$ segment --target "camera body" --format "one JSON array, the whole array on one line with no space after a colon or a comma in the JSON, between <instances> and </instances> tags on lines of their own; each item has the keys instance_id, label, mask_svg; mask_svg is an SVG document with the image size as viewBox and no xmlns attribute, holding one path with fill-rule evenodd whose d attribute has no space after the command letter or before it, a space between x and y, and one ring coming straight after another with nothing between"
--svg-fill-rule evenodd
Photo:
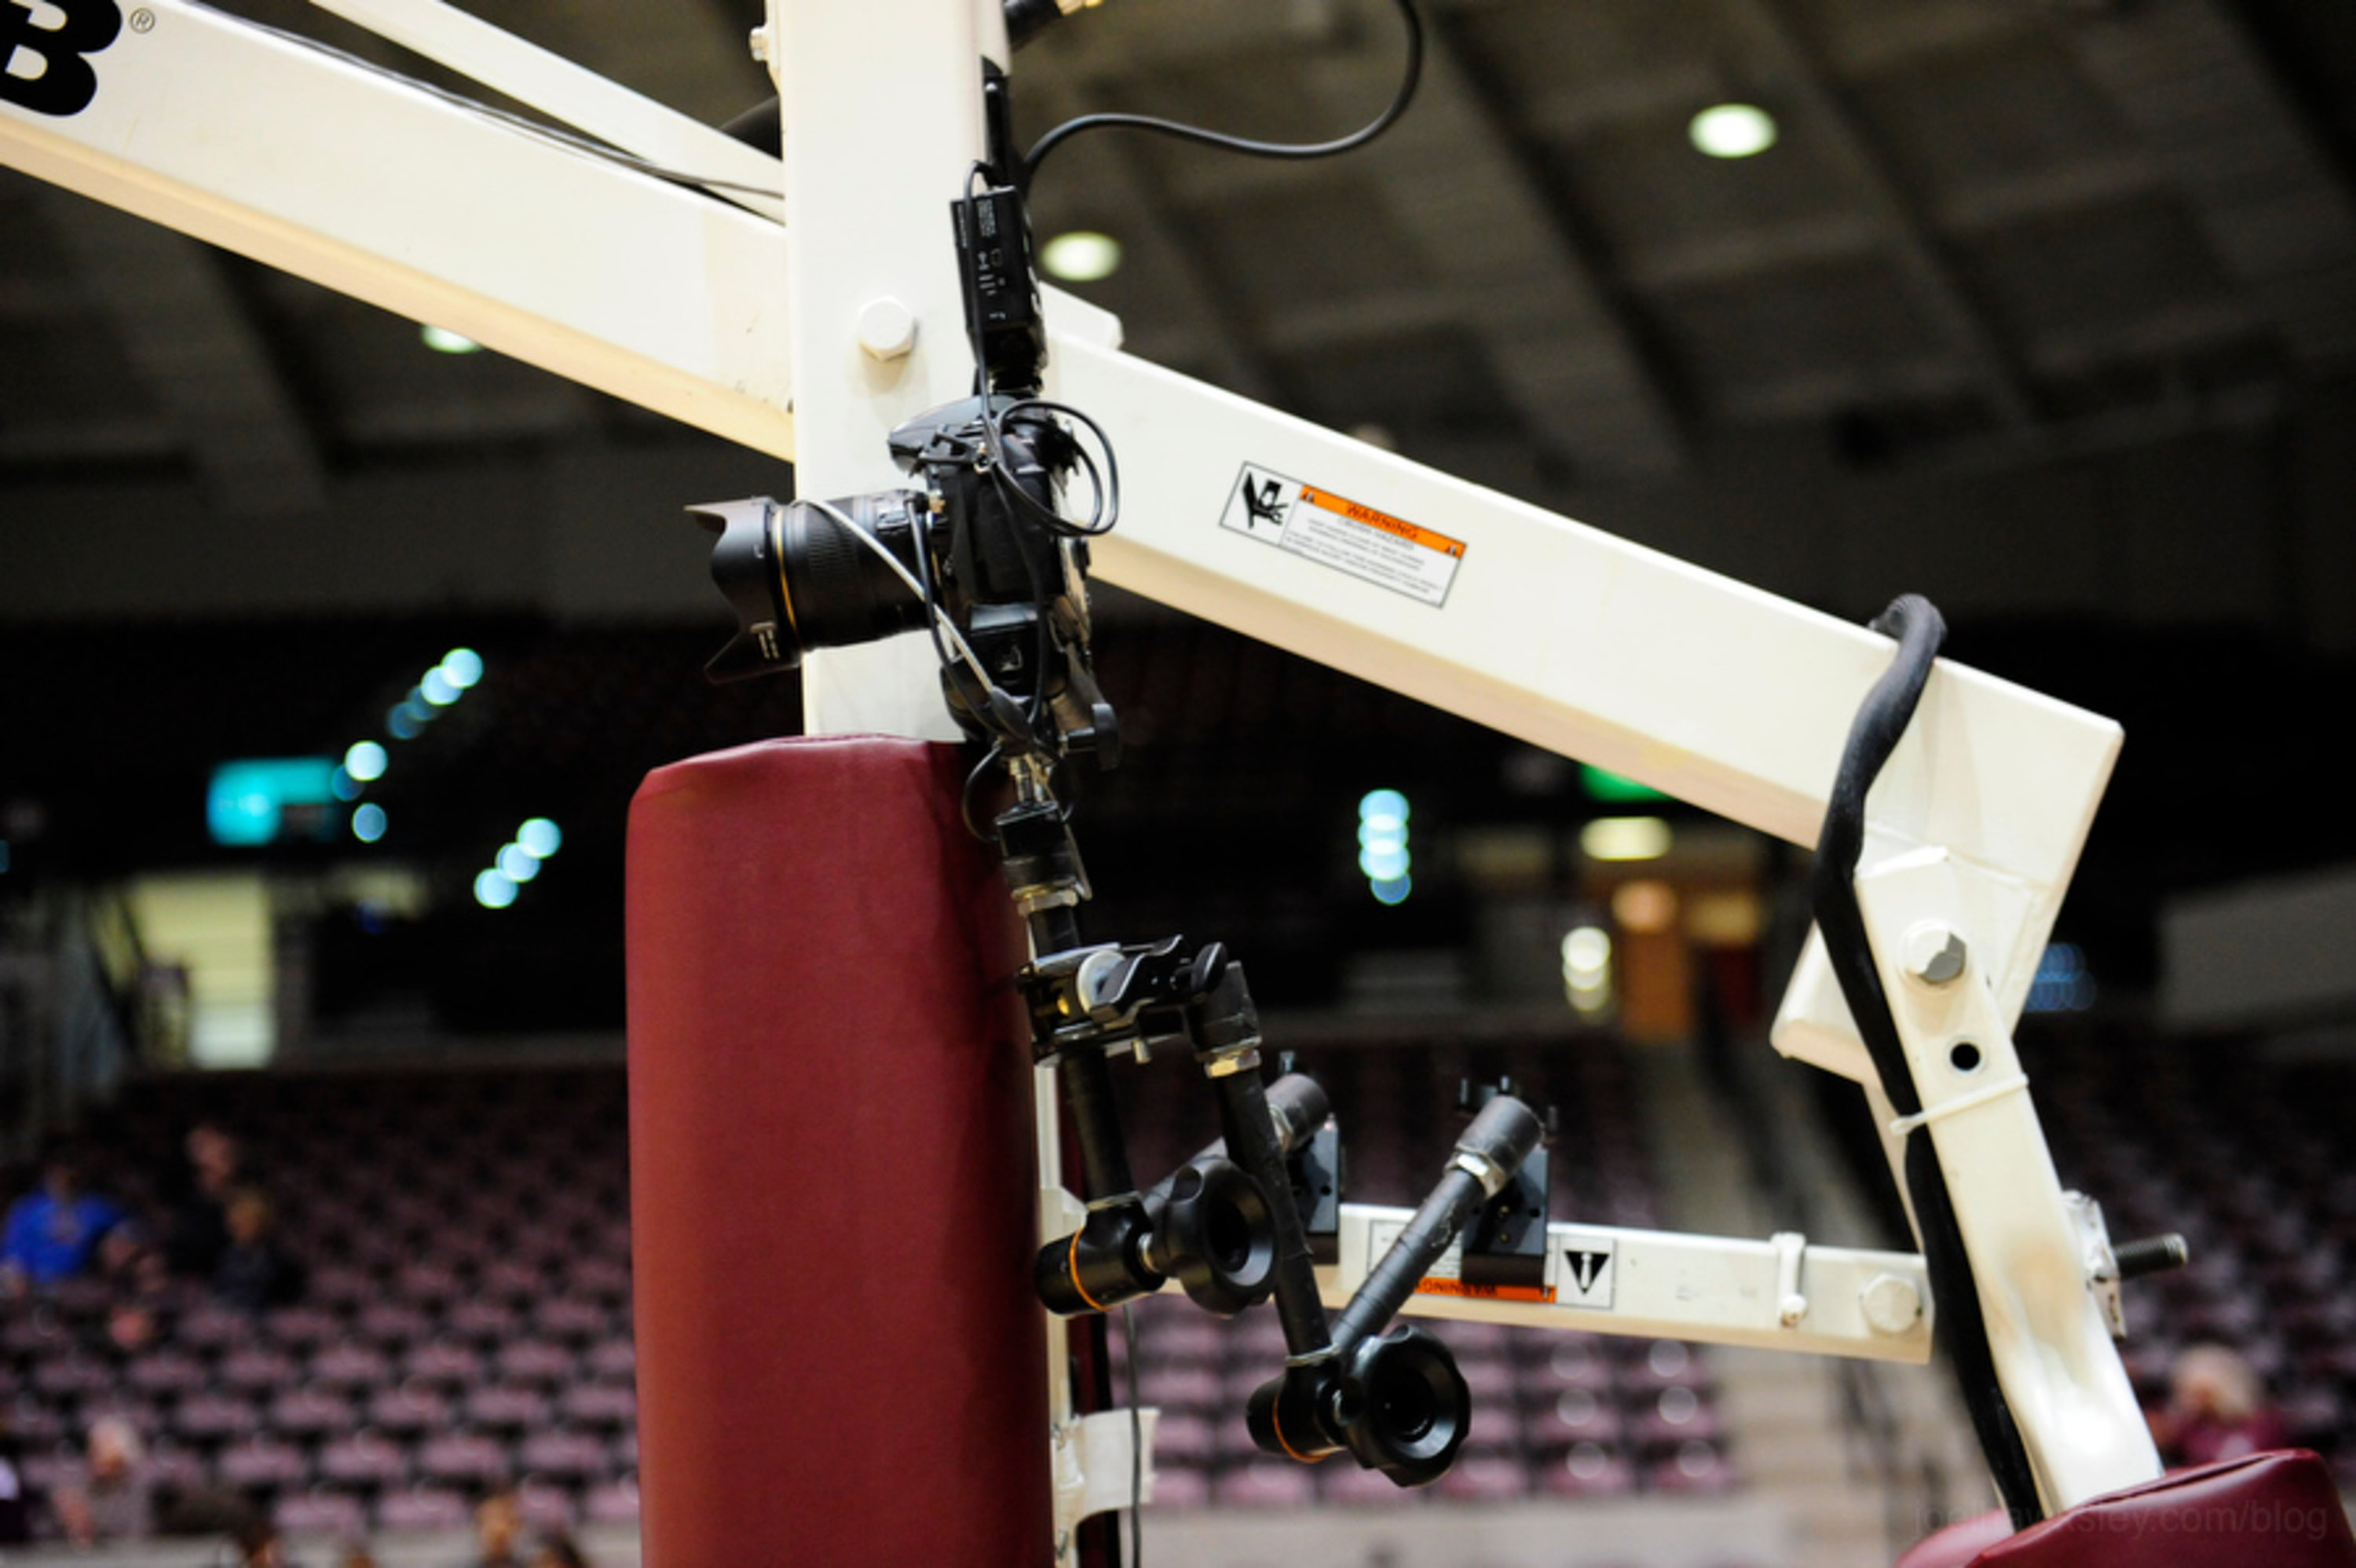
<instances>
[{"instance_id":1,"label":"camera body","mask_svg":"<svg viewBox=\"0 0 2356 1568\"><path fill-rule=\"evenodd\" d=\"M1092 676L1086 540L1055 512L1064 483L1080 460L1076 439L1041 407L1001 395L951 403L903 424L889 439L894 460L922 485L819 503L756 497L690 508L716 539L712 575L739 617L739 632L707 666L707 676L722 682L792 670L812 648L849 645L929 627L942 647L944 699L963 730L1013 754L1091 755L1101 767L1118 761L1118 726Z\"/></svg>"}]
</instances>

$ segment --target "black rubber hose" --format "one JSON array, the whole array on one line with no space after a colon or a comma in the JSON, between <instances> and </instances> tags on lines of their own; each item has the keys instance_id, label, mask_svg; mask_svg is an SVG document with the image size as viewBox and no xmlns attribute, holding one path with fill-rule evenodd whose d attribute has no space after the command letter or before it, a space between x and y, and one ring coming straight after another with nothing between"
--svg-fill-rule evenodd
<instances>
[{"instance_id":1,"label":"black rubber hose","mask_svg":"<svg viewBox=\"0 0 2356 1568\"><path fill-rule=\"evenodd\" d=\"M1866 796L1912 720L1946 632L1944 619L1927 599L1907 594L1895 601L1871 625L1900 644L1893 663L1870 690L1851 726L1820 832L1811 888L1813 911L1842 993L1890 1106L1901 1116L1919 1114L1921 1104L1874 959L1853 880L1863 846ZM1953 1331L1948 1341L1961 1390L1985 1456L2017 1531L2044 1518L2032 1468L1996 1373L1975 1275L1954 1215L1947 1180L1932 1139L1919 1127L1908 1134L1901 1164L1938 1311Z\"/></svg>"},{"instance_id":2,"label":"black rubber hose","mask_svg":"<svg viewBox=\"0 0 2356 1568\"><path fill-rule=\"evenodd\" d=\"M1409 1297L1430 1269L1448 1249L1466 1221L1477 1213L1488 1194L1479 1179L1453 1163L1389 1249L1370 1272L1332 1328L1333 1343L1345 1351L1365 1336L1380 1332ZM1458 1140L1456 1150L1484 1159L1511 1176L1538 1142L1544 1129L1534 1112L1515 1099L1501 1094L1491 1099Z\"/></svg>"},{"instance_id":3,"label":"black rubber hose","mask_svg":"<svg viewBox=\"0 0 2356 1568\"><path fill-rule=\"evenodd\" d=\"M1308 1356L1326 1349L1330 1342L1304 1226L1293 1199L1284 1156L1271 1121L1268 1096L1256 1067L1247 1067L1215 1080L1229 1157L1258 1182L1269 1203L1273 1223L1275 1302L1290 1357Z\"/></svg>"},{"instance_id":4,"label":"black rubber hose","mask_svg":"<svg viewBox=\"0 0 2356 1568\"><path fill-rule=\"evenodd\" d=\"M1277 1136L1280 1152L1289 1157L1294 1150L1312 1137L1330 1116L1330 1101L1322 1086L1303 1073L1289 1073L1265 1087L1264 1094L1273 1114L1271 1126ZM1226 1140L1222 1137L1204 1147L1179 1168L1215 1158L1230 1158ZM1175 1170L1157 1183L1147 1195L1150 1201L1168 1200L1179 1172Z\"/></svg>"},{"instance_id":5,"label":"black rubber hose","mask_svg":"<svg viewBox=\"0 0 2356 1568\"><path fill-rule=\"evenodd\" d=\"M1085 1171L1087 1200L1094 1205L1136 1191L1118 1117L1108 1060L1102 1050L1084 1048L1068 1051L1057 1061L1057 1075L1072 1120Z\"/></svg>"},{"instance_id":6,"label":"black rubber hose","mask_svg":"<svg viewBox=\"0 0 2356 1568\"><path fill-rule=\"evenodd\" d=\"M1397 1240L1371 1271L1333 1327L1333 1341L1345 1349L1365 1335L1379 1332L1404 1304L1436 1261L1445 1253L1465 1221L1478 1211L1486 1194L1478 1179L1463 1170L1451 1168L1416 1211Z\"/></svg>"}]
</instances>

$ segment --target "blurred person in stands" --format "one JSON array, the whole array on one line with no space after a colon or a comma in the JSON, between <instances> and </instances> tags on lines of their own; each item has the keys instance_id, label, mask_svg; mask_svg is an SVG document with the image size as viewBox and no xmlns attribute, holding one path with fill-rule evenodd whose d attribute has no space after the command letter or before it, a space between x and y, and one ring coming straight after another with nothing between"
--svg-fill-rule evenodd
<instances>
[{"instance_id":1,"label":"blurred person in stands","mask_svg":"<svg viewBox=\"0 0 2356 1568\"><path fill-rule=\"evenodd\" d=\"M207 1122L190 1128L184 1144L187 1169L183 1179L184 1189L174 1205L164 1234L164 1258L173 1272L199 1278L210 1278L231 1243L227 1210L243 1171L242 1149L237 1139L217 1125Z\"/></svg>"},{"instance_id":2,"label":"blurred person in stands","mask_svg":"<svg viewBox=\"0 0 2356 1568\"><path fill-rule=\"evenodd\" d=\"M53 1502L65 1536L79 1546L101 1541L144 1540L155 1534L155 1483L145 1467L137 1432L123 1418L109 1415L91 1423L87 1444L88 1479L78 1487L60 1489Z\"/></svg>"},{"instance_id":3,"label":"blurred person in stands","mask_svg":"<svg viewBox=\"0 0 2356 1568\"><path fill-rule=\"evenodd\" d=\"M530 1568L590 1568L587 1560L576 1543L565 1533L560 1531L544 1534Z\"/></svg>"},{"instance_id":4,"label":"blurred person in stands","mask_svg":"<svg viewBox=\"0 0 2356 1568\"><path fill-rule=\"evenodd\" d=\"M242 1188L230 1197L226 1210L230 1243L221 1254L211 1279L215 1294L226 1303L252 1313L293 1302L300 1296L306 1277L303 1265L273 1239L273 1213L268 1200L257 1188Z\"/></svg>"},{"instance_id":5,"label":"blurred person in stands","mask_svg":"<svg viewBox=\"0 0 2356 1568\"><path fill-rule=\"evenodd\" d=\"M102 1240L126 1219L123 1211L109 1201L82 1190L79 1170L70 1159L53 1157L45 1168L42 1189L10 1206L0 1239L0 1287L11 1295L22 1295L27 1287L44 1287L90 1270Z\"/></svg>"},{"instance_id":6,"label":"blurred person in stands","mask_svg":"<svg viewBox=\"0 0 2356 1568\"><path fill-rule=\"evenodd\" d=\"M2153 1434L2165 1459L2172 1466L2201 1466L2285 1446L2288 1433L2281 1415L2266 1404L2261 1381L2248 1362L2234 1350L2221 1345L2197 1345L2185 1349L2172 1367L2172 1395L2168 1405L2150 1413Z\"/></svg>"},{"instance_id":7,"label":"blurred person in stands","mask_svg":"<svg viewBox=\"0 0 2356 1568\"><path fill-rule=\"evenodd\" d=\"M478 1552L454 1568L528 1568L520 1545L522 1526L519 1499L512 1488L501 1488L486 1497L476 1510Z\"/></svg>"}]
</instances>

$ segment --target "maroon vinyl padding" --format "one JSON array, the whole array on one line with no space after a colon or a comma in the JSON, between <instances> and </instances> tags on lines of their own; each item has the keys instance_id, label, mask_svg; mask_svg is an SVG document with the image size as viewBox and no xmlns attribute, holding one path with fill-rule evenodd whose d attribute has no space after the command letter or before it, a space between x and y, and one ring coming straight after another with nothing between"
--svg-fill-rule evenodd
<instances>
[{"instance_id":1,"label":"maroon vinyl padding","mask_svg":"<svg viewBox=\"0 0 2356 1568\"><path fill-rule=\"evenodd\" d=\"M2152 1482L2098 1498L2017 1534L2008 1534L2002 1515L1986 1516L1949 1528L1919 1544L1901 1560L1900 1568L2356 1568L2356 1541L2328 1469L2315 1453L2291 1450L2260 1454L2176 1472Z\"/></svg>"},{"instance_id":2,"label":"maroon vinyl padding","mask_svg":"<svg viewBox=\"0 0 2356 1568\"><path fill-rule=\"evenodd\" d=\"M633 1232L644 1552L648 1568L948 1563L1034 1568L1051 1559L1043 1323L1029 1284L1035 1190L1025 1024L1009 981L1021 959L1019 931L993 861L959 823L963 765L955 747L868 737L776 741L696 758L649 774L633 804L628 842L628 998Z\"/></svg>"}]
</instances>

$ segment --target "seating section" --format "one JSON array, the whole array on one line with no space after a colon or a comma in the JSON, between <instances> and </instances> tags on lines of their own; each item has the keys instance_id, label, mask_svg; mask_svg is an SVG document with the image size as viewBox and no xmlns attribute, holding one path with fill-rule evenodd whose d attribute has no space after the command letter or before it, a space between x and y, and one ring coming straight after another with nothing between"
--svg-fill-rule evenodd
<instances>
[{"instance_id":1,"label":"seating section","mask_svg":"<svg viewBox=\"0 0 2356 1568\"><path fill-rule=\"evenodd\" d=\"M456 1526L488 1488L519 1484L527 1517L549 1524L628 1520L637 1509L625 1085L618 1071L568 1070L406 1075L316 1074L156 1082L134 1087L90 1143L102 1154L94 1179L158 1221L181 1136L192 1121L212 1119L238 1133L309 1280L302 1301L252 1317L213 1301L200 1283L73 1282L0 1312L0 1396L31 1485L45 1493L75 1481L91 1423L118 1414L142 1432L158 1480L189 1499L225 1490L261 1499L288 1529L345 1532ZM1705 1358L1687 1344L1440 1324L1476 1397L1474 1435L1456 1470L1431 1489L1408 1495L1342 1461L1308 1468L1258 1455L1243 1427L1244 1399L1282 1362L1282 1341L1269 1310L1224 1323L1172 1296L1137 1309L1140 1392L1162 1410L1162 1503L1260 1507L1719 1491L1737 1483ZM1346 1139L1351 1198L1411 1205L1440 1171L1458 1123L1449 1104L1461 1074L1510 1070L1562 1116L1551 1168L1555 1214L1626 1224L1657 1224L1625 1059L1606 1040L1327 1048L1305 1064L1329 1086ZM1210 1099L1190 1065L1171 1061L1119 1072L1139 1171L1159 1175L1216 1134ZM155 1325L142 1342L125 1311L135 1307Z\"/></svg>"},{"instance_id":2,"label":"seating section","mask_svg":"<svg viewBox=\"0 0 2356 1568\"><path fill-rule=\"evenodd\" d=\"M103 1157L95 1179L153 1217L187 1125L212 1118L241 1135L256 1178L277 1207L283 1242L310 1267L303 1300L252 1317L211 1301L200 1283L177 1281L159 1292L97 1280L75 1280L0 1316L0 1398L33 1488L49 1493L82 1474L82 1442L92 1421L118 1414L142 1432L158 1481L189 1502L214 1489L242 1493L273 1507L285 1529L340 1532L462 1526L487 1488L517 1483L527 1519L549 1526L633 1520L637 1512L624 1081L612 1071L168 1080L134 1087L91 1143ZM126 1349L127 1307L151 1316L153 1338Z\"/></svg>"},{"instance_id":3,"label":"seating section","mask_svg":"<svg viewBox=\"0 0 2356 1568\"><path fill-rule=\"evenodd\" d=\"M1259 1454L1244 1425L1249 1392L1281 1367L1285 1345L1272 1312L1258 1309L1224 1322L1168 1294L1131 1307L1139 1396L1162 1412L1157 1446L1158 1505L1258 1507L1436 1503L1724 1491L1739 1484L1705 1354L1682 1341L1622 1339L1470 1323L1430 1323L1454 1352L1475 1400L1472 1431L1460 1463L1435 1486L1408 1492L1339 1456L1310 1468ZM1638 1107L1624 1053L1601 1036L1565 1040L1343 1046L1306 1051L1298 1064L1327 1087L1343 1135L1349 1199L1411 1207L1438 1179L1461 1123L1453 1108L1457 1085L1467 1074L1511 1073L1527 1097L1558 1110L1561 1128L1549 1157L1552 1216L1650 1228L1662 1222L1637 1128ZM1152 1181L1217 1136L1212 1098L1189 1064L1174 1061L1117 1071L1139 1179ZM1130 1354L1117 1325L1112 1331L1115 1386L1125 1400Z\"/></svg>"},{"instance_id":4,"label":"seating section","mask_svg":"<svg viewBox=\"0 0 2356 1568\"><path fill-rule=\"evenodd\" d=\"M2126 1285L2127 1369L2147 1407L2168 1401L2170 1367L2185 1347L2208 1341L2233 1347L2268 1384L2293 1443L2324 1452L2345 1479L2356 1459L2356 1293L2351 1293L2351 1249L2356 1249L2356 1173L2347 1165L2348 1129L2356 1124L2356 1062L2275 1061L2257 1041L2161 1042L2097 1031L2063 1034L2032 1031L2022 1046L2062 1179L2100 1200L2115 1241L2180 1231L2189 1240L2193 1263L2187 1269Z\"/></svg>"}]
</instances>

